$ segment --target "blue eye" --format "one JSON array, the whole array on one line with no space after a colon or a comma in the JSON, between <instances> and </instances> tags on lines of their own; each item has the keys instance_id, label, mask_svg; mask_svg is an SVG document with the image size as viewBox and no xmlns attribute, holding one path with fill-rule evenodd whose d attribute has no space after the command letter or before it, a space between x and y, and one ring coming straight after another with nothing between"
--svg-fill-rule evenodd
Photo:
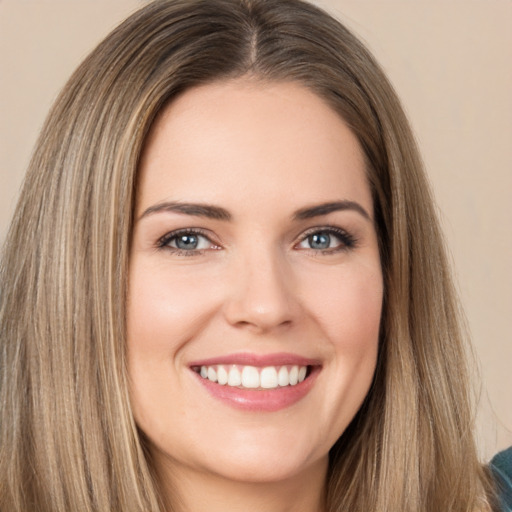
<instances>
[{"instance_id":1,"label":"blue eye","mask_svg":"<svg viewBox=\"0 0 512 512\"><path fill-rule=\"evenodd\" d=\"M331 247L331 235L327 233L317 233L310 235L307 239L309 246L313 249L327 249Z\"/></svg>"},{"instance_id":2,"label":"blue eye","mask_svg":"<svg viewBox=\"0 0 512 512\"><path fill-rule=\"evenodd\" d=\"M179 230L181 231L168 233L158 241L158 247L173 250L179 253L187 253L191 254L197 251L209 249L214 249L219 248L206 236L193 230Z\"/></svg>"},{"instance_id":3,"label":"blue eye","mask_svg":"<svg viewBox=\"0 0 512 512\"><path fill-rule=\"evenodd\" d=\"M349 249L355 245L356 241L350 234L338 228L330 228L326 229L317 229L306 234L297 247L303 249L308 249L316 251L321 251L329 253L337 252L341 250Z\"/></svg>"},{"instance_id":4,"label":"blue eye","mask_svg":"<svg viewBox=\"0 0 512 512\"><path fill-rule=\"evenodd\" d=\"M184 234L174 238L173 241L177 248L183 250L193 250L198 248L199 242L199 237L194 234Z\"/></svg>"}]
</instances>

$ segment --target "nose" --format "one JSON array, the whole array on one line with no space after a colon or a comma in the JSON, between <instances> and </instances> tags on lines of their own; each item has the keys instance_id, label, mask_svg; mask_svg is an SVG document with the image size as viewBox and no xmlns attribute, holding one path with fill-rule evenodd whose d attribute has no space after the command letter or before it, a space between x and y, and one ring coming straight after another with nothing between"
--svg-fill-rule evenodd
<instances>
[{"instance_id":1,"label":"nose","mask_svg":"<svg viewBox=\"0 0 512 512\"><path fill-rule=\"evenodd\" d=\"M238 328L244 328L255 333L263 333L288 327L295 323L300 316L301 308L295 288L293 273L280 254L273 254L269 251L260 251L258 255L253 252L249 257L241 257L234 268L231 280L229 299L225 303L224 312L226 320L232 325Z\"/></svg>"}]
</instances>

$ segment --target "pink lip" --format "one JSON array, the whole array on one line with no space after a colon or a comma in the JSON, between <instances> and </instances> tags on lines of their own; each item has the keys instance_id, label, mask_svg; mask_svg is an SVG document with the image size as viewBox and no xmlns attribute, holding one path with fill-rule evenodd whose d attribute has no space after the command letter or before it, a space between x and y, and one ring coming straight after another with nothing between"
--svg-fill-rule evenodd
<instances>
[{"instance_id":1,"label":"pink lip","mask_svg":"<svg viewBox=\"0 0 512 512\"><path fill-rule=\"evenodd\" d=\"M209 366L221 364L231 365L229 364L248 365L257 367L290 365L309 366L316 366L320 365L320 361L315 359L306 358L295 354L285 353L263 354L265 355L246 353L238 353L221 356L193 362L188 365L192 367Z\"/></svg>"},{"instance_id":2,"label":"pink lip","mask_svg":"<svg viewBox=\"0 0 512 512\"><path fill-rule=\"evenodd\" d=\"M321 369L318 361L291 354L282 353L263 355L248 354L244 353L224 356L194 362L189 365L194 376L212 397L234 408L254 412L274 412L291 406L306 396L312 388ZM291 365L310 366L309 375L304 381L294 386L288 386L265 390L243 389L215 383L201 377L194 369L201 366L209 366L219 364L228 364L249 365L257 367Z\"/></svg>"}]
</instances>

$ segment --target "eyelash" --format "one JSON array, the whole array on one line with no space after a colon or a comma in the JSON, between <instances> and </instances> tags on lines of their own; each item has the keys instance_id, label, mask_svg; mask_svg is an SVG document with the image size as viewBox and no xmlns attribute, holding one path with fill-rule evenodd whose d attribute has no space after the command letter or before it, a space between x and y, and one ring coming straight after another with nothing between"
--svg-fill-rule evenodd
<instances>
[{"instance_id":1,"label":"eyelash","mask_svg":"<svg viewBox=\"0 0 512 512\"><path fill-rule=\"evenodd\" d=\"M200 236L207 239L212 245L216 245L211 241L211 237L203 230L196 228L185 228L179 230L173 231L166 234L157 241L157 249L162 249L167 250L178 256L193 256L204 253L205 249L186 250L175 247L171 247L169 244L175 239L176 239L181 235L193 235Z\"/></svg>"},{"instance_id":2,"label":"eyelash","mask_svg":"<svg viewBox=\"0 0 512 512\"><path fill-rule=\"evenodd\" d=\"M301 235L300 240L293 245L296 247L315 234L325 234L330 236L334 235L340 242L339 247L320 249L315 249L311 248L307 249L316 255L326 255L335 254L343 251L347 251L357 246L357 239L351 234L340 228L332 226L323 226L310 229ZM186 228L174 231L165 234L157 241L156 248L169 251L178 256L193 256L202 254L207 250L213 249L193 249L187 250L169 246L169 244L181 235L196 235L205 238L213 245L215 245L210 236L203 230L196 228ZM216 246L216 251L220 248Z\"/></svg>"},{"instance_id":3,"label":"eyelash","mask_svg":"<svg viewBox=\"0 0 512 512\"><path fill-rule=\"evenodd\" d=\"M328 255L350 250L357 246L357 240L354 236L343 229L333 226L325 226L312 228L306 231L301 237L300 241L295 246L305 241L310 237L316 234L326 234L330 236L334 235L341 242L338 247L322 249L308 249L316 255Z\"/></svg>"}]
</instances>

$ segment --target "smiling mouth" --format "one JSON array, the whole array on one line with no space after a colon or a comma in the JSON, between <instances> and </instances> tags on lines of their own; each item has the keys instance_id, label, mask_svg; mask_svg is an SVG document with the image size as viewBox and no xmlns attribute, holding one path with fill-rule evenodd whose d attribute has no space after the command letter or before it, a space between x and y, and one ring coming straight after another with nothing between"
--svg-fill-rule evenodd
<instances>
[{"instance_id":1,"label":"smiling mouth","mask_svg":"<svg viewBox=\"0 0 512 512\"><path fill-rule=\"evenodd\" d=\"M192 367L192 370L199 374L202 379L224 386L241 389L262 390L269 390L296 386L308 378L312 371L312 365L287 365L259 367L248 365L220 364L206 365Z\"/></svg>"}]
</instances>

